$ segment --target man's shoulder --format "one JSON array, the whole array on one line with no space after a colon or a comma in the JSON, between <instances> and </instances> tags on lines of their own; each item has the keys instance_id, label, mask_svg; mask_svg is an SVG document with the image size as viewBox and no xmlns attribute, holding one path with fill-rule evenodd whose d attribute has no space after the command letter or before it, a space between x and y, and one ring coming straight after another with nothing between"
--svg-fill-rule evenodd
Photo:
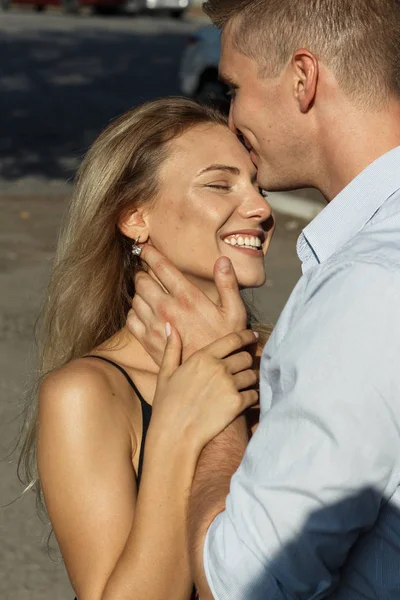
<instances>
[{"instance_id":1,"label":"man's shoulder","mask_svg":"<svg viewBox=\"0 0 400 600\"><path fill-rule=\"evenodd\" d=\"M400 296L400 252L398 263L395 259L390 260L382 253L375 256L343 252L304 274L298 283L281 314L272 337L270 345L279 345L299 320L308 322L310 330L314 331L318 323L340 321L344 315L356 317L359 312L368 304L371 313L378 315L384 313L390 318L391 313L395 317L398 312L398 303Z\"/></svg>"},{"instance_id":2,"label":"man's shoulder","mask_svg":"<svg viewBox=\"0 0 400 600\"><path fill-rule=\"evenodd\" d=\"M357 311L357 304L374 303L377 311L397 309L396 303L400 297L400 212L395 211L389 215L379 215L379 218L374 219L361 231L352 238L349 242L322 264L318 264L304 273L298 282L288 300L275 327L269 346L279 345L300 317L311 310L314 317L318 314L333 315L339 311Z\"/></svg>"},{"instance_id":3,"label":"man's shoulder","mask_svg":"<svg viewBox=\"0 0 400 600\"><path fill-rule=\"evenodd\" d=\"M353 289L356 295L360 285L364 288L370 288L377 289L377 281L384 283L389 281L394 285L400 285L400 214L394 219L373 221L357 234L344 246L324 263L319 265L304 276L303 288L311 294L327 285L328 287L341 285L338 290Z\"/></svg>"},{"instance_id":4,"label":"man's shoulder","mask_svg":"<svg viewBox=\"0 0 400 600\"><path fill-rule=\"evenodd\" d=\"M331 308L337 304L342 307L346 306L350 307L366 301L374 301L380 304L392 299L387 293L389 289L400 294L400 251L398 255L398 261L391 253L380 252L374 254L368 253L343 253L322 265L307 277L306 274L303 286L303 293L299 303L305 305L311 302L328 304Z\"/></svg>"}]
</instances>

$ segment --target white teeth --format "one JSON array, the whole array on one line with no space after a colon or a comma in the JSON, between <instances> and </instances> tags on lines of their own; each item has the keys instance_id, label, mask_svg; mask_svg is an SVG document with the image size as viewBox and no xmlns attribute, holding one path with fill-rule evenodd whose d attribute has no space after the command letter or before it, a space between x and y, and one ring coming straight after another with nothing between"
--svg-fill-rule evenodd
<instances>
[{"instance_id":1,"label":"white teeth","mask_svg":"<svg viewBox=\"0 0 400 600\"><path fill-rule=\"evenodd\" d=\"M222 240L229 245L235 246L237 245L242 247L246 247L256 249L260 248L262 245L260 238L254 236L248 237L239 236L235 237L228 237Z\"/></svg>"}]
</instances>

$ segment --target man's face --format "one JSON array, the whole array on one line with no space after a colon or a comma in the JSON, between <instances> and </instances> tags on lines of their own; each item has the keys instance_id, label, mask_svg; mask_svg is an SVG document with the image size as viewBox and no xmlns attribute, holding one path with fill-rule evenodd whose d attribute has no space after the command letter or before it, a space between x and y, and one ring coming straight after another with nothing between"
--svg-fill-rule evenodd
<instances>
[{"instance_id":1,"label":"man's face","mask_svg":"<svg viewBox=\"0 0 400 600\"><path fill-rule=\"evenodd\" d=\"M219 66L220 78L232 88L230 115L230 126L233 131L242 135L250 152L251 159L258 169L258 184L269 191L299 188L307 185L302 165L307 154L307 147L301 129L303 125L293 91L294 84L290 68L284 69L278 77L270 78L261 74L258 63L235 48L232 42L235 24L226 26L223 32L221 42L221 56Z\"/></svg>"}]
</instances>

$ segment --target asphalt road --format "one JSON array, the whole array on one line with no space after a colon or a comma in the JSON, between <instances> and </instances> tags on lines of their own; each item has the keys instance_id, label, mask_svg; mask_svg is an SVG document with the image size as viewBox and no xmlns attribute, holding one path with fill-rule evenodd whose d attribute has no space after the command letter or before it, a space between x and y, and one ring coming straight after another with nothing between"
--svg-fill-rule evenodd
<instances>
[{"instance_id":1,"label":"asphalt road","mask_svg":"<svg viewBox=\"0 0 400 600\"><path fill-rule=\"evenodd\" d=\"M45 13L14 10L9 13L0 13L0 191L41 192L45 189L60 192L65 180L71 177L80 158L98 133L116 116L139 103L160 96L179 94L178 69L179 59L190 35L199 25L199 19L194 17L179 21L162 16L136 16L97 17L87 13L79 16L65 16L53 10Z\"/></svg>"},{"instance_id":2,"label":"asphalt road","mask_svg":"<svg viewBox=\"0 0 400 600\"><path fill-rule=\"evenodd\" d=\"M24 391L28 388L34 362L33 325L43 296L56 241L57 231L70 189L66 179L71 178L79 159L95 136L113 117L141 101L163 95L178 93L177 64L188 35L199 25L194 18L181 23L164 18L127 17L101 18L85 14L79 17L65 17L54 11L39 15L29 11L12 11L8 14L0 14L0 378L0 600L72 600L72 592L61 562L55 563L48 557L44 541L46 529L36 517L34 497L31 492L16 500L23 490L16 477L15 455L10 454L18 431ZM278 227L267 261L268 280L264 288L256 292L253 299L264 321L275 321L300 273L294 243L304 222L278 216Z\"/></svg>"}]
</instances>

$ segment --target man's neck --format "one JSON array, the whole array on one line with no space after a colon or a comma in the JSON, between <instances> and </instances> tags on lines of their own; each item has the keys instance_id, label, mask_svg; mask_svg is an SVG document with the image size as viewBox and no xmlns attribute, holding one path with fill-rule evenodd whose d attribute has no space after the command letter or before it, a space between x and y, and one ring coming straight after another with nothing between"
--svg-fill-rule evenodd
<instances>
[{"instance_id":1,"label":"man's neck","mask_svg":"<svg viewBox=\"0 0 400 600\"><path fill-rule=\"evenodd\" d=\"M392 101L381 111L372 113L356 111L348 114L346 118L338 120L336 128L332 123L328 123L324 131L321 131L322 147L321 160L316 177L317 187L329 202L336 196L359 174L377 159L399 145L400 145L400 102Z\"/></svg>"}]
</instances>

